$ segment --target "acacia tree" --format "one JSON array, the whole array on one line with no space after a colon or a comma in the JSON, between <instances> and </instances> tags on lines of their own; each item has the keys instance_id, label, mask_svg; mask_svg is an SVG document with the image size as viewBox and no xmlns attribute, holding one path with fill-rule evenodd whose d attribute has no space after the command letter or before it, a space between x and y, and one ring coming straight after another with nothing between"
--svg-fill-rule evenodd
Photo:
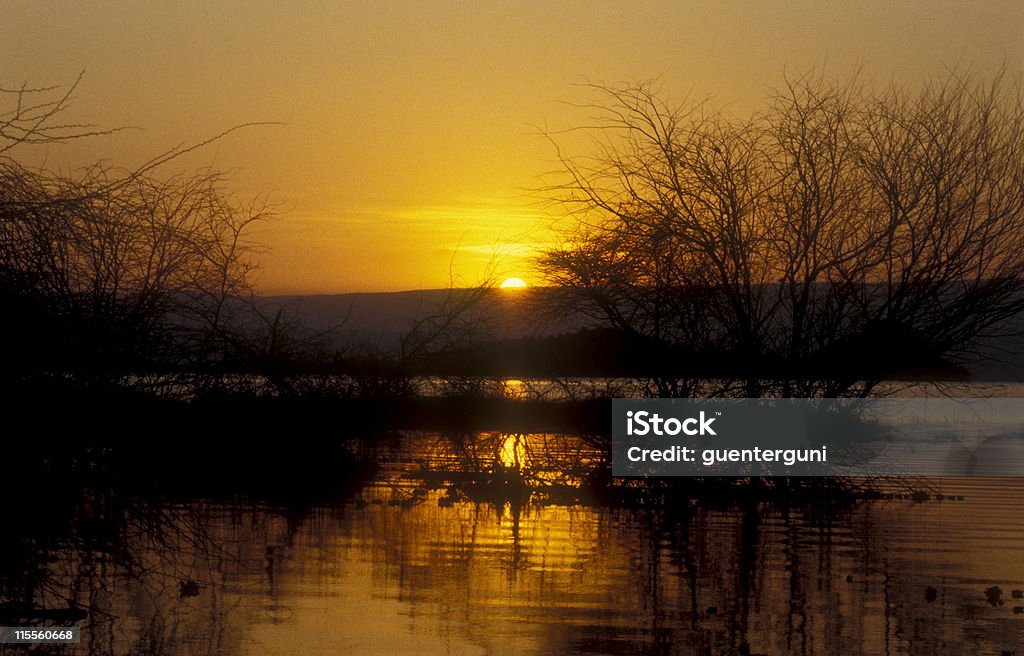
<instances>
[{"instance_id":1,"label":"acacia tree","mask_svg":"<svg viewBox=\"0 0 1024 656\"><path fill-rule=\"evenodd\" d=\"M597 127L588 127L597 153L588 157L561 156L565 177L547 189L571 211L572 223L561 246L542 254L538 264L551 283L568 290L562 301L634 339L638 353L655 353L662 366L652 377L658 394L826 395L867 394L876 383L897 372L951 367L966 362L984 339L1003 329L1024 306L1024 106L1020 90L999 76L984 82L954 75L912 91L894 86L878 93L856 82L840 83L808 75L775 92L767 109L742 122L711 113L702 103L672 108L647 83L620 88L598 86Z\"/></svg>"},{"instance_id":2,"label":"acacia tree","mask_svg":"<svg viewBox=\"0 0 1024 656\"><path fill-rule=\"evenodd\" d=\"M14 158L17 148L109 133L91 126L62 120L77 81L66 92L56 88L0 89L7 106L0 109L0 288L10 319L4 323L4 344L9 347L8 369L78 370L124 372L152 366L168 367L198 360L222 360L241 338L237 330L237 300L251 294L254 244L248 240L248 227L272 214L265 204L242 206L232 203L224 190L224 175L211 170L160 177L155 169L202 144L171 150L132 170L96 164L70 176L27 167Z\"/></svg>"}]
</instances>

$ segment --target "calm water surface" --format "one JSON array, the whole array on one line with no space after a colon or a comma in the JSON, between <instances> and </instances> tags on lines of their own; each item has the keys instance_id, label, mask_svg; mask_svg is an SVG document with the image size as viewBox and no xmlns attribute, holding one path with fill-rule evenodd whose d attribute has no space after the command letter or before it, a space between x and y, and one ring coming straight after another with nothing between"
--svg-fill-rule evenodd
<instances>
[{"instance_id":1,"label":"calm water surface","mask_svg":"<svg viewBox=\"0 0 1024 656\"><path fill-rule=\"evenodd\" d=\"M36 596L52 606L65 599L90 608L81 646L66 653L127 654L624 654L1024 654L1024 479L972 479L935 481L930 501L903 499L863 501L825 513L765 504L746 507L684 500L659 506L601 504L578 489L598 454L577 438L493 433L452 437L421 433L399 436L373 454L385 464L355 495L296 508L206 502L141 504L113 519L112 543L65 548L40 558ZM934 500L935 492L962 498Z\"/></svg>"}]
</instances>

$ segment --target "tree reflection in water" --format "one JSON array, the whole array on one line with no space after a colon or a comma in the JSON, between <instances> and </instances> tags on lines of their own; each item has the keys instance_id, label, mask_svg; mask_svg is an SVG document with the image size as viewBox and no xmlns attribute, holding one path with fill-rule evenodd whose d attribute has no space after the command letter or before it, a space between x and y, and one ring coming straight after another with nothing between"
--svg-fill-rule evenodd
<instances>
[{"instance_id":1,"label":"tree reflection in water","mask_svg":"<svg viewBox=\"0 0 1024 656\"><path fill-rule=\"evenodd\" d=\"M1024 618L1013 613L1011 590L1024 588L1018 562L1024 531L1019 522L1024 484L1005 480L970 480L965 501L852 501L847 504L759 503L723 498L692 499L687 487L647 495L596 496L593 473L604 457L578 436L494 433L477 434L403 434L390 443L361 446L387 463L354 497L290 508L260 503L184 503L123 501L111 490L67 512L68 532L33 541L4 539L4 601L32 599L39 606L79 605L91 612L81 624L89 653L377 653L950 654L1013 651L1024 636ZM983 590L1000 585L1011 605L991 606Z\"/></svg>"}]
</instances>

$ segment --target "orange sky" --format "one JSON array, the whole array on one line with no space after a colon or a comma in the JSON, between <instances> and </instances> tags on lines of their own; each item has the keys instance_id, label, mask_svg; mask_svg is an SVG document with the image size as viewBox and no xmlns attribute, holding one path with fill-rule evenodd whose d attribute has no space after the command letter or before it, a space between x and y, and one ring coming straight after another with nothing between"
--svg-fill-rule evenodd
<instances>
[{"instance_id":1,"label":"orange sky","mask_svg":"<svg viewBox=\"0 0 1024 656\"><path fill-rule=\"evenodd\" d=\"M530 282L529 255L550 241L553 216L529 194L552 164L552 147L537 134L538 126L556 129L582 123L587 117L564 103L586 99L579 82L661 78L666 91L681 98L689 90L746 114L787 71L803 72L817 65L842 76L859 66L867 79L913 81L951 66L986 73L1004 62L1014 75L1024 66L1024 5L1018 2L877 2L823 3L555 2L278 2L0 2L0 84L68 84L83 69L86 76L75 97L74 118L105 125L142 128L29 155L67 169L103 158L125 166L247 121L281 121L284 126L256 128L234 135L176 165L236 169L235 188L242 199L265 194L284 205L283 218L260 231L267 248L259 288L269 294L404 289L447 286L450 270L464 283L474 283L495 255L499 275L516 275Z\"/></svg>"}]
</instances>

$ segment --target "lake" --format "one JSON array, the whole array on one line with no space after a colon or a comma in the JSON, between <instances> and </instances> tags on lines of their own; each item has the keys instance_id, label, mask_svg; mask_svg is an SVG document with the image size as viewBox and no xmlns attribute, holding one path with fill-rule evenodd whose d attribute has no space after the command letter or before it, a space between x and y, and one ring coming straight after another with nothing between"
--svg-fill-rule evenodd
<instances>
[{"instance_id":1,"label":"lake","mask_svg":"<svg viewBox=\"0 0 1024 656\"><path fill-rule=\"evenodd\" d=\"M29 594L42 606L87 608L81 646L53 648L52 653L129 654L802 654L1024 654L1024 478L941 479L890 484L887 498L814 505L664 497L656 503L641 496L601 497L587 483L604 454L586 437L540 434L406 432L348 444L354 454L381 463L373 473L320 498L277 503L202 499L130 499L84 491L65 518L70 528L42 538L26 529L25 540L8 544L1 590L8 599ZM6 653L24 653L24 647L6 646ZM926 494L909 495L907 483Z\"/></svg>"}]
</instances>

